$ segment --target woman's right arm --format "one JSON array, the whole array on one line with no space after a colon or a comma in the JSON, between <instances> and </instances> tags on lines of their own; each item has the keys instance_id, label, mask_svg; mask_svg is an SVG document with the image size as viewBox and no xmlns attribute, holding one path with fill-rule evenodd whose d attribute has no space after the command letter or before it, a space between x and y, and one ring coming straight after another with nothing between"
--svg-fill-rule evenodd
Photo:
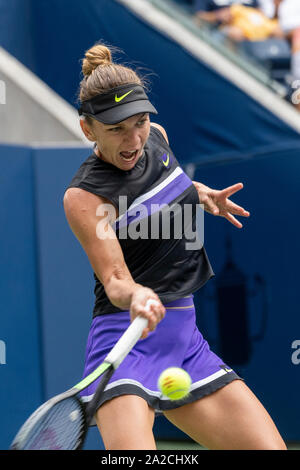
<instances>
[{"instance_id":1,"label":"woman's right arm","mask_svg":"<svg viewBox=\"0 0 300 470\"><path fill-rule=\"evenodd\" d=\"M136 283L132 277L126 264L120 244L111 225L117 217L116 211L113 205L103 198L79 188L69 188L66 192L64 198L64 210L70 227L82 246L98 279L103 285L110 302L122 311L130 309L131 320L140 315L149 319L148 327L143 333L142 338L146 337L149 331L153 331L158 323L165 315L165 309L155 292L151 289ZM145 306L148 299L154 299L158 301L158 305L152 305L150 311L146 310Z\"/></svg>"}]
</instances>

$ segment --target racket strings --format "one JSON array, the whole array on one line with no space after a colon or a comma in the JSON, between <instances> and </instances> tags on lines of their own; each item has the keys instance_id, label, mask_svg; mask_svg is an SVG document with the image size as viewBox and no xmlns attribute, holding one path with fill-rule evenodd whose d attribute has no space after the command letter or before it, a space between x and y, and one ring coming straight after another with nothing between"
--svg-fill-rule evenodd
<instances>
[{"instance_id":1,"label":"racket strings","mask_svg":"<svg viewBox=\"0 0 300 470\"><path fill-rule=\"evenodd\" d=\"M81 443L85 430L85 421L82 406L76 397L71 397L63 400L52 407L38 420L26 434L26 437L21 445L23 450L67 450L76 449Z\"/></svg>"}]
</instances>

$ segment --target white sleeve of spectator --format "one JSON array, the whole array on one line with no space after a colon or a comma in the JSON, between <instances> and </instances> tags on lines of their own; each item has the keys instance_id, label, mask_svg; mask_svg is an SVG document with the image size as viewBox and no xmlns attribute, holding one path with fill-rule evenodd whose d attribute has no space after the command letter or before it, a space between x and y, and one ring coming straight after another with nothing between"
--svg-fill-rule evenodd
<instances>
[{"instance_id":1,"label":"white sleeve of spectator","mask_svg":"<svg viewBox=\"0 0 300 470\"><path fill-rule=\"evenodd\" d=\"M258 0L259 6L262 12L269 18L273 18L275 13L275 8L273 0Z\"/></svg>"},{"instance_id":2,"label":"white sleeve of spectator","mask_svg":"<svg viewBox=\"0 0 300 470\"><path fill-rule=\"evenodd\" d=\"M300 0L286 0L279 6L279 20L281 28L284 32L288 32L292 30L300 27Z\"/></svg>"}]
</instances>

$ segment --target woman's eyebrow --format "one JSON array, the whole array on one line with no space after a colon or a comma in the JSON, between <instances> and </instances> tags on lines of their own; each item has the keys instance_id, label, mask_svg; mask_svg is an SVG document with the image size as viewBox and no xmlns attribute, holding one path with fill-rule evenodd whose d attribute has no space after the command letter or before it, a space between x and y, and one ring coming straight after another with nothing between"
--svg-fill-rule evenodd
<instances>
[{"instance_id":1,"label":"woman's eyebrow","mask_svg":"<svg viewBox=\"0 0 300 470\"><path fill-rule=\"evenodd\" d=\"M115 124L109 124L105 125L105 129L107 130L119 127L123 126L122 125L122 123L117 123Z\"/></svg>"},{"instance_id":2,"label":"woman's eyebrow","mask_svg":"<svg viewBox=\"0 0 300 470\"><path fill-rule=\"evenodd\" d=\"M123 123L122 120L120 123L112 124L105 124L105 128L108 130L118 127L122 127ZM148 113L143 113L139 115L138 116L136 122L138 122L142 119L147 116Z\"/></svg>"},{"instance_id":3,"label":"woman's eyebrow","mask_svg":"<svg viewBox=\"0 0 300 470\"><path fill-rule=\"evenodd\" d=\"M143 118L147 116L147 113L144 113L140 115L136 122L138 122L142 120Z\"/></svg>"}]
</instances>

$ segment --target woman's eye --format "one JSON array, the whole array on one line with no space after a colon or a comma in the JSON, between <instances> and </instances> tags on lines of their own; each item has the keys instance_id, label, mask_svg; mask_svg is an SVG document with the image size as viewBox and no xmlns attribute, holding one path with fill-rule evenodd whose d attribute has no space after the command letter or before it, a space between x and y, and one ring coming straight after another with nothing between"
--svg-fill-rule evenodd
<instances>
[{"instance_id":1,"label":"woman's eye","mask_svg":"<svg viewBox=\"0 0 300 470\"><path fill-rule=\"evenodd\" d=\"M109 129L110 132L116 132L120 130L120 127L117 127Z\"/></svg>"},{"instance_id":2,"label":"woman's eye","mask_svg":"<svg viewBox=\"0 0 300 470\"><path fill-rule=\"evenodd\" d=\"M140 126L141 126L145 124L146 123L146 119L140 121L136 124Z\"/></svg>"}]
</instances>

